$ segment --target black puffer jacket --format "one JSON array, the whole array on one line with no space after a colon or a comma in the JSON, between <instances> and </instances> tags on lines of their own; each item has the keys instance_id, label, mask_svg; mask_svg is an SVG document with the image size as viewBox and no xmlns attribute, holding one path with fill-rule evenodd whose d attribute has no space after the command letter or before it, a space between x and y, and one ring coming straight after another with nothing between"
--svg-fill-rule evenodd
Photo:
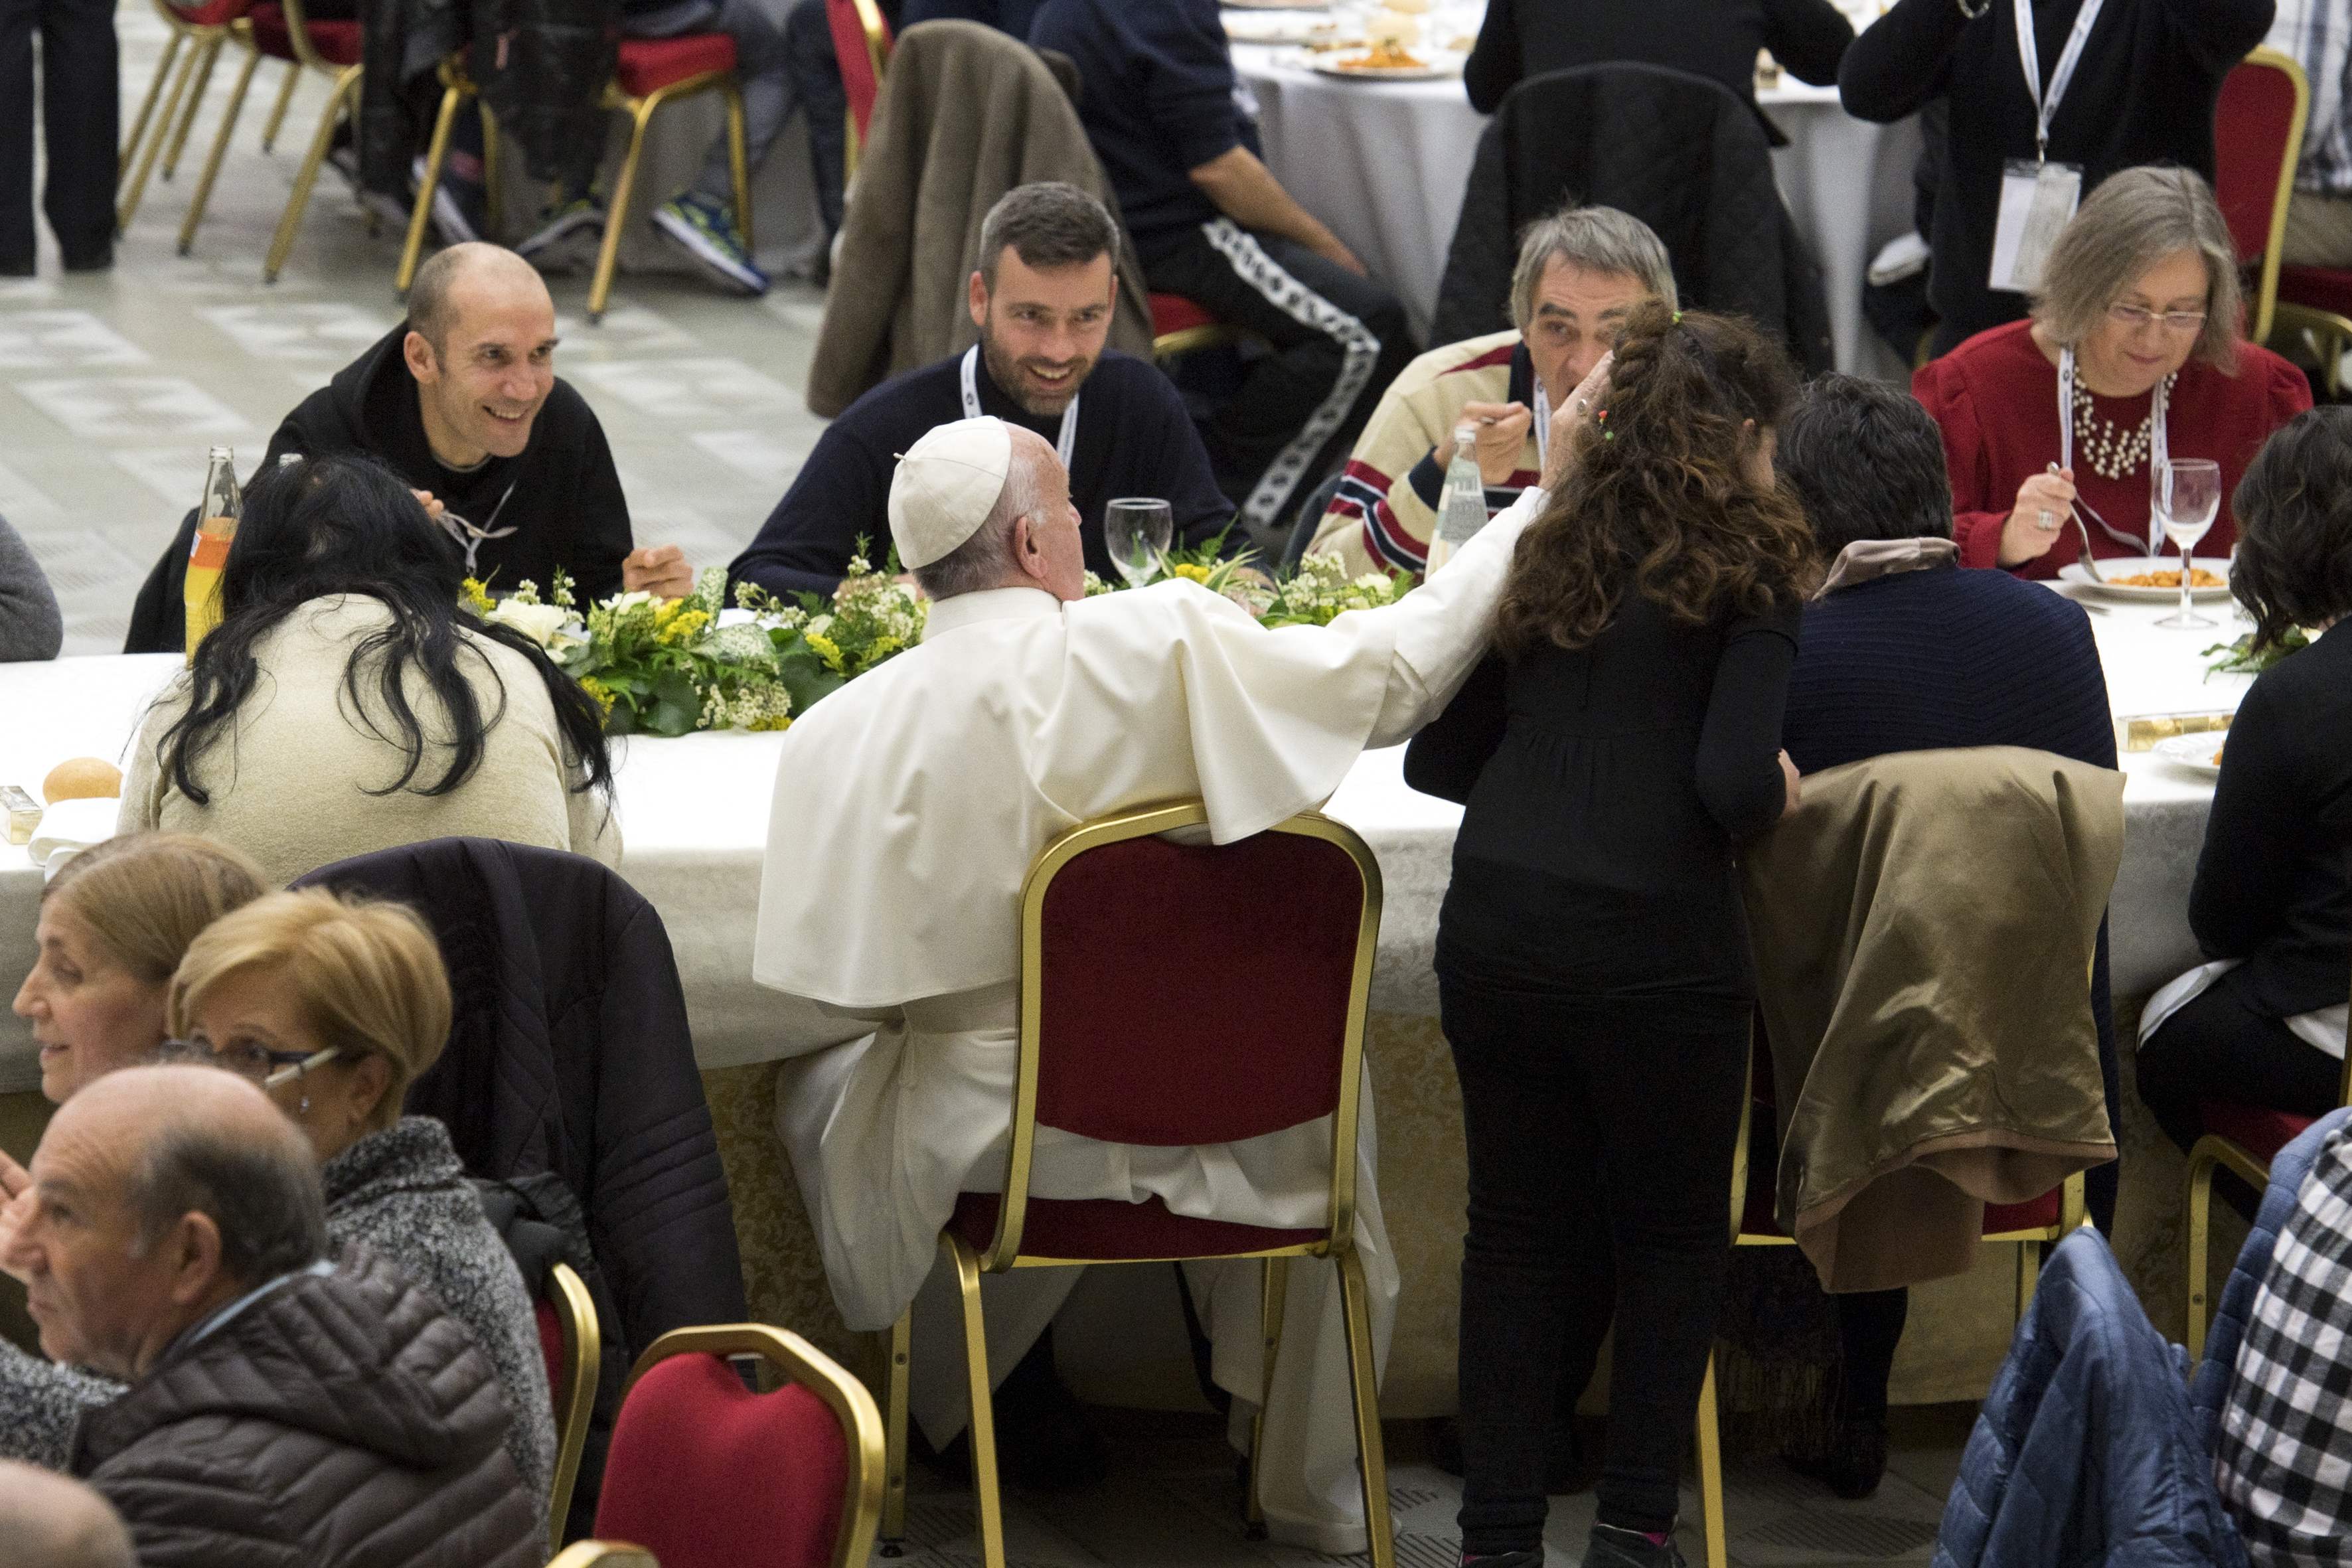
<instances>
[{"instance_id":1,"label":"black puffer jacket","mask_svg":"<svg viewBox=\"0 0 2352 1568\"><path fill-rule=\"evenodd\" d=\"M409 1089L406 1110L443 1121L470 1176L504 1180L546 1171L561 1176L586 1215L589 1241L619 1310L618 1335L632 1353L675 1327L742 1321L748 1312L727 1184L692 1044L674 956L657 911L617 874L581 856L481 838L453 837L334 862L295 884L367 892L413 904L436 931L456 1003L449 1040L440 1060Z\"/></svg>"},{"instance_id":2,"label":"black puffer jacket","mask_svg":"<svg viewBox=\"0 0 2352 1568\"><path fill-rule=\"evenodd\" d=\"M1507 96L1481 138L1441 286L1431 342L1454 342L1509 327L1508 295L1520 232L1528 224L1570 201L1617 207L1649 224L1669 253L1684 306L1746 316L1781 335L1790 353L1809 374L1830 369L1832 354L1822 275L1779 195L1766 140L1752 109L1717 82L1679 70L1612 64L1550 72L1524 81Z\"/></svg>"},{"instance_id":3,"label":"black puffer jacket","mask_svg":"<svg viewBox=\"0 0 2352 1568\"><path fill-rule=\"evenodd\" d=\"M388 1263L355 1251L338 1271L293 1278L194 1344L177 1344L121 1398L84 1421L71 1469L107 1497L129 1525L142 1568L525 1568L545 1558L535 1510L503 1446L510 1413L489 1363L463 1326Z\"/></svg>"}]
</instances>

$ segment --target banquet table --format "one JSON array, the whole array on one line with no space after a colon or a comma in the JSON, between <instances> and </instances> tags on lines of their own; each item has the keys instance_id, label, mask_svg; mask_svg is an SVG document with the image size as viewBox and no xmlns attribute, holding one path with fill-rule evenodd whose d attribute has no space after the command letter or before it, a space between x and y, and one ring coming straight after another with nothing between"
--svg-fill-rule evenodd
<instances>
[{"instance_id":1,"label":"banquet table","mask_svg":"<svg viewBox=\"0 0 2352 1568\"><path fill-rule=\"evenodd\" d=\"M1337 78L1313 70L1295 47L1234 43L1232 50L1237 72L1257 100L1265 162L1286 188L1401 296L1417 335L1426 337L1485 116L1471 108L1458 76L1423 80L1377 81ZM1790 140L1772 158L1783 196L1823 270L1837 369L1857 374L1896 366L1871 334L1860 309L1866 269L1875 250L1914 226L1910 174L1920 146L1916 120L1886 127L1857 120L1842 110L1834 87L1811 87L1789 78L1759 92L1759 103Z\"/></svg>"},{"instance_id":2,"label":"banquet table","mask_svg":"<svg viewBox=\"0 0 2352 1568\"><path fill-rule=\"evenodd\" d=\"M733 732L626 740L620 748L617 804L625 844L620 870L661 912L677 956L699 1062L712 1091L746 1242L747 1268L770 1275L753 1305L839 1344L815 1320L831 1318L788 1169L772 1135L772 1074L757 1067L779 1055L778 998L751 984L750 959L779 735ZM1326 808L1358 829L1378 854L1386 890L1370 1034L1383 1200L1406 1284L1383 1403L1391 1415L1433 1414L1450 1408L1463 1173L1458 1101L1436 1014L1432 952L1460 809L1405 787L1400 748L1366 754ZM2211 791L2210 781L2146 752L2125 756L2126 844L2112 904L2115 994L2137 999L2198 960L2185 909ZM111 656L0 667L0 779L36 793L49 767L72 755L123 756L145 702L179 668L177 656ZM2092 616L2116 715L2234 709L2249 679L2205 675L2201 648L2243 627L2200 633L2156 627L2160 606L2095 605ZM1897 1376L1897 1398L1972 1397L2006 1337L1962 1352L1952 1335L1915 1331L1905 1347L1933 1364ZM0 985L11 995L30 966L40 875L22 849L0 845ZM38 1068L26 1022L0 1016L0 1092L35 1088ZM1937 1285L1925 1290L1914 1321L1933 1322ZM1977 1293L1998 1304L2005 1261ZM2207 604L2206 613L2232 621L2230 606Z\"/></svg>"}]
</instances>

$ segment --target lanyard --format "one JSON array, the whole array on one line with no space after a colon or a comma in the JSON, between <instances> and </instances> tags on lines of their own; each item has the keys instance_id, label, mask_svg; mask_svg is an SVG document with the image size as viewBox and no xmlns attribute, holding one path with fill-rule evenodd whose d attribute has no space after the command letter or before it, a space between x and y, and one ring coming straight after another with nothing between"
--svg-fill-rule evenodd
<instances>
[{"instance_id":1,"label":"lanyard","mask_svg":"<svg viewBox=\"0 0 2352 1568\"><path fill-rule=\"evenodd\" d=\"M2045 162L2051 122L2074 75L2091 30L2104 5L2104 0L2083 0L2066 44L2051 77L2046 94L2042 88L2031 0L2013 0L2020 53L2027 89L2035 104L2037 115L2037 163Z\"/></svg>"},{"instance_id":2,"label":"lanyard","mask_svg":"<svg viewBox=\"0 0 2352 1568\"><path fill-rule=\"evenodd\" d=\"M467 575L477 575L477 554L480 542L510 536L518 531L518 525L510 525L506 529L493 531L498 519L513 492L518 479L509 482L487 522L478 526L446 508L438 521L450 536L465 550Z\"/></svg>"},{"instance_id":3,"label":"lanyard","mask_svg":"<svg viewBox=\"0 0 2352 1568\"><path fill-rule=\"evenodd\" d=\"M980 351L976 344L968 349L961 363L961 402L965 418L982 417L982 408L978 394L977 378ZM1056 451L1066 474L1071 470L1078 417L1080 395L1075 394L1062 415Z\"/></svg>"},{"instance_id":4,"label":"lanyard","mask_svg":"<svg viewBox=\"0 0 2352 1568\"><path fill-rule=\"evenodd\" d=\"M1538 477L1545 473L1548 461L1549 430L1551 410L1548 391L1538 374L1535 379L1533 424L1538 458Z\"/></svg>"},{"instance_id":5,"label":"lanyard","mask_svg":"<svg viewBox=\"0 0 2352 1568\"><path fill-rule=\"evenodd\" d=\"M2058 380L2061 445L2060 467L2071 470L2074 466L2074 391L2075 380L2075 353L2071 348L2061 350ZM2168 414L2169 376L2158 382L2151 394L2150 468L2151 490L2168 463ZM2151 501L2147 554L2153 557L2164 554L2161 526ZM2140 542L2113 528L2095 511L2090 514L2103 532L2126 547L2137 548Z\"/></svg>"}]
</instances>

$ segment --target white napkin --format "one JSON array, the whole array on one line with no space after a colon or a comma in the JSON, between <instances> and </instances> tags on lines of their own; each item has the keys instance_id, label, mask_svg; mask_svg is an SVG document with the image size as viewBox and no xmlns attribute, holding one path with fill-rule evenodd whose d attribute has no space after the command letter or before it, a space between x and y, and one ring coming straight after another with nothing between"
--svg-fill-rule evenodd
<instances>
[{"instance_id":1,"label":"white napkin","mask_svg":"<svg viewBox=\"0 0 2352 1568\"><path fill-rule=\"evenodd\" d=\"M47 806L26 848L33 862L44 868L45 876L53 876L70 856L114 836L121 802L117 796L72 799Z\"/></svg>"}]
</instances>

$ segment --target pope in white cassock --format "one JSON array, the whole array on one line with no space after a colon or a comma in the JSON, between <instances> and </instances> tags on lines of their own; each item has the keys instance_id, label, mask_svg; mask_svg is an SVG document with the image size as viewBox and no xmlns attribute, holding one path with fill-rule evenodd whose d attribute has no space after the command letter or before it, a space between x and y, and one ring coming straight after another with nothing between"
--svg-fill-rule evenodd
<instances>
[{"instance_id":1,"label":"pope in white cassock","mask_svg":"<svg viewBox=\"0 0 2352 1568\"><path fill-rule=\"evenodd\" d=\"M932 600L922 643L815 706L782 737L756 938L755 979L820 1006L783 1009L798 1057L783 1065L778 1119L848 1327L881 1331L916 1303L911 1409L934 1446L950 1441L965 1419L955 1287L935 1266L938 1237L961 1192L1002 1190L1017 1053L1018 903L1030 861L1050 839L1078 822L1171 796L1202 796L1216 842L1243 838L1328 799L1363 749L1397 743L1440 710L1481 657L1516 540L1546 499L1538 488L1486 527L1426 584L1390 607L1344 614L1327 627L1265 628L1237 605L1184 579L1087 599L1078 523L1055 450L1036 436L987 417L936 427L897 467L887 509L898 552ZM1365 1545L1335 1267L1295 1262L1260 1487L1270 1533L1291 1543L1344 1554ZM1032 1192L1058 1199L1162 1199L1174 1213L1268 1226L1312 1226L1325 1216L1331 1131L1320 1121L1243 1142L1178 1150L1115 1145L1039 1129ZM1213 1375L1242 1403L1260 1396L1257 1263L1188 1266L1213 1349ZM1045 1327L1081 1270L1055 1268L983 1277L992 1379L1000 1380ZM1376 1361L1384 1362L1398 1283L1373 1181L1374 1139L1366 1090L1356 1237L1370 1290Z\"/></svg>"}]
</instances>

